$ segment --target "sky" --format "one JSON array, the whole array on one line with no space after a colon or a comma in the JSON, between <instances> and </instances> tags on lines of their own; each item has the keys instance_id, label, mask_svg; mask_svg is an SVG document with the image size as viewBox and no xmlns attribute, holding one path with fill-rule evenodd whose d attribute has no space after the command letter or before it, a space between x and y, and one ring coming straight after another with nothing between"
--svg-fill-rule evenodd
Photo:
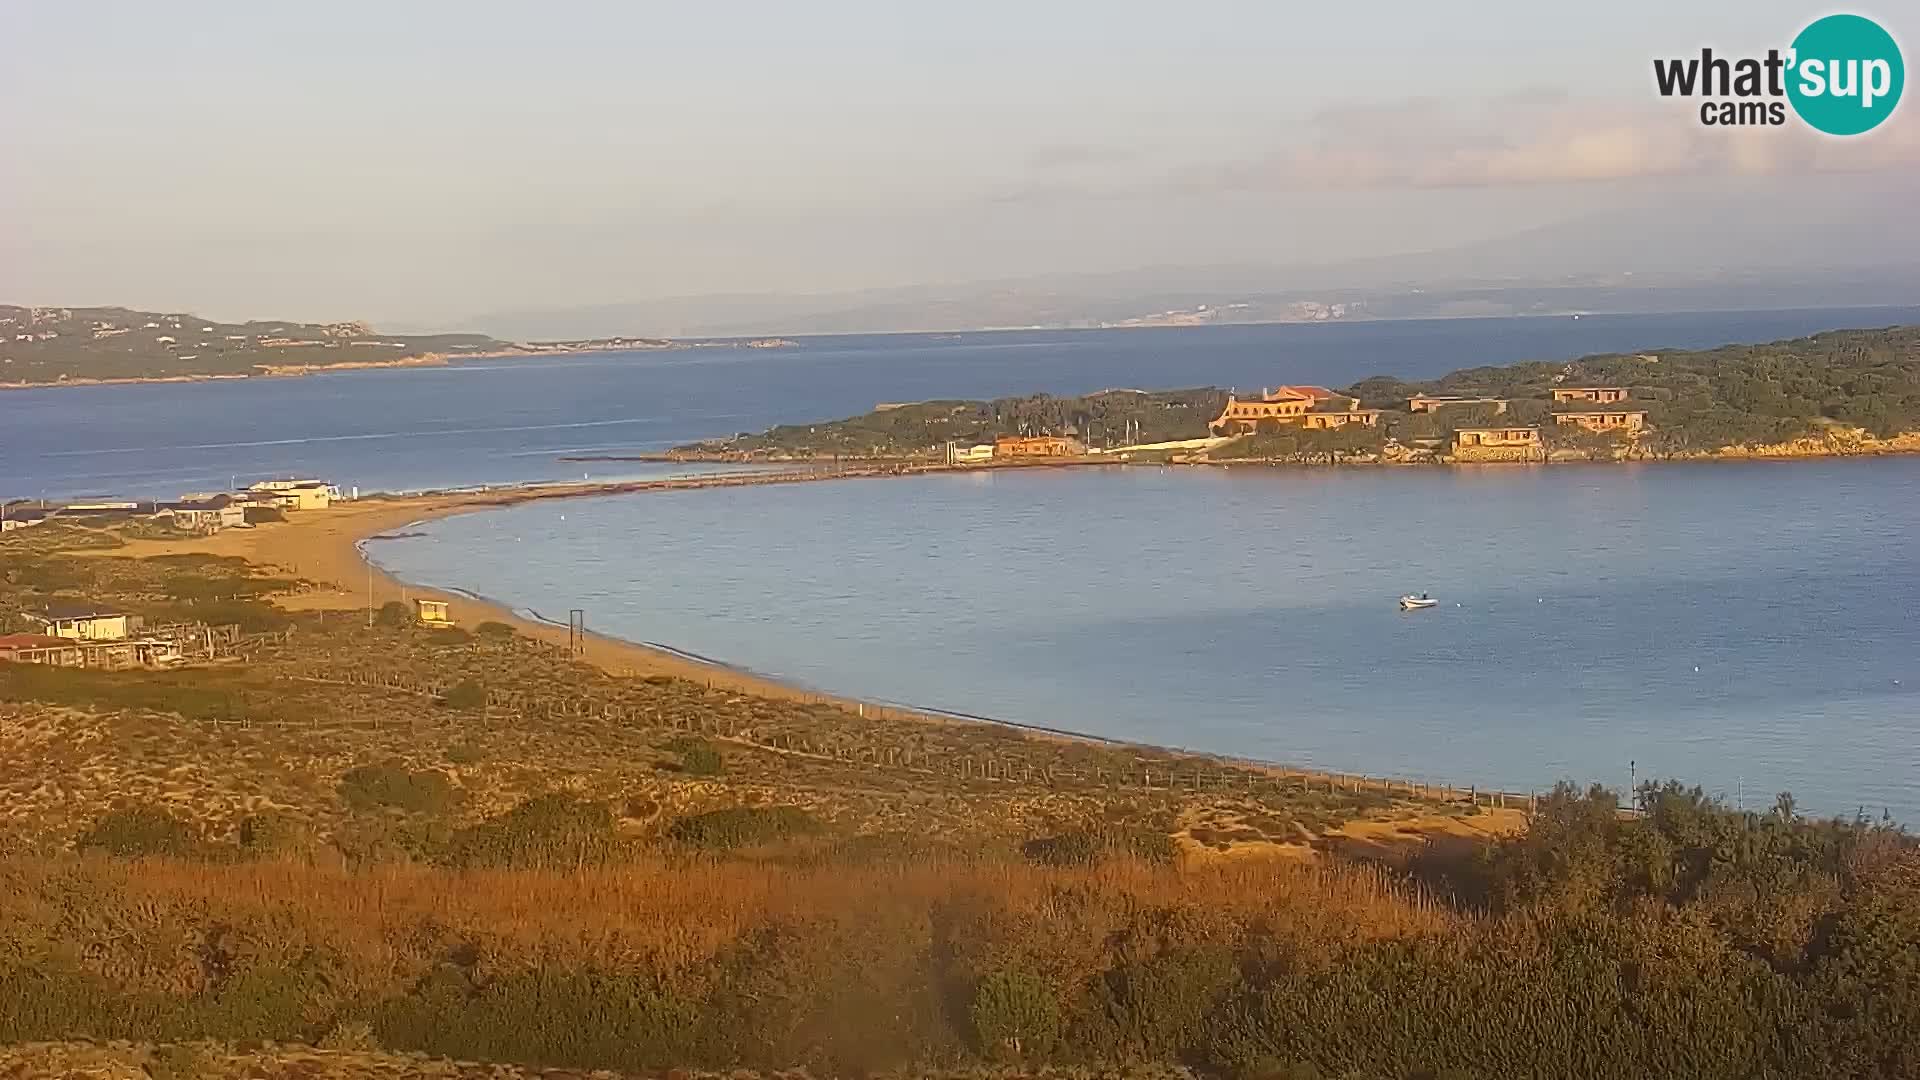
<instances>
[{"instance_id":1,"label":"sky","mask_svg":"<svg viewBox=\"0 0 1920 1080\"><path fill-rule=\"evenodd\" d=\"M190 309L215 317L347 318L451 326L482 312L722 293L808 293L1168 266L1303 265L1456 246L1608 210L1667 207L1735 191L1771 216L1853 203L1861 190L1913 189L1920 145L1912 101L1871 136L1835 141L1795 128L1716 132L1652 90L1652 57L1780 48L1825 8L1766 0L1731 6L1626 0L1577 8L1504 0L1458 4L1103 0L567 2L93 3L3 0L0 20L0 302ZM1898 35L1920 33L1892 12L1859 7Z\"/></svg>"}]
</instances>

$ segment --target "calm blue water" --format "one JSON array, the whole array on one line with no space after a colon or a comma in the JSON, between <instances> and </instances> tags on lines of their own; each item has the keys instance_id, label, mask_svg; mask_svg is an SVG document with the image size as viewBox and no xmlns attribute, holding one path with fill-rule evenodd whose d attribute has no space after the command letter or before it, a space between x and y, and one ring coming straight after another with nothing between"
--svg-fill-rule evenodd
<instances>
[{"instance_id":1,"label":"calm blue water","mask_svg":"<svg viewBox=\"0 0 1920 1080\"><path fill-rule=\"evenodd\" d=\"M1563 778L1625 786L1631 760L1641 776L1680 776L1753 806L1788 788L1816 812L1890 809L1905 822L1920 819L1920 466L1917 459L1628 467L1289 470L1141 469L1030 471L700 491L527 505L435 523L421 537L374 544L371 553L399 575L553 612L579 606L601 633L670 644L834 692L1295 763L1483 785L1544 786ZM1444 600L1438 610L1401 614L1394 598L1423 589Z\"/></svg>"},{"instance_id":2,"label":"calm blue water","mask_svg":"<svg viewBox=\"0 0 1920 1080\"><path fill-rule=\"evenodd\" d=\"M1599 469L1041 472L708 491L525 507L435 524L426 537L375 545L400 574L550 611L583 606L599 631L673 645L837 692L1332 768L1517 787L1570 778L1624 785L1630 760L1642 775L1681 775L1753 804L1787 787L1820 811L1886 807L1920 820L1916 534L1920 461ZM487 361L444 368L369 370L291 379L0 392L0 497L159 496L299 472L374 491L656 474L652 466L561 463L560 455L657 449L698 438L865 411L878 401L1197 385L1346 384L1375 372L1427 378L1465 365L1770 340L1834 328L1920 322L1920 308L1134 330L812 338L784 351L713 349ZM1447 606L1409 617L1392 609L1395 595L1432 589Z\"/></svg>"},{"instance_id":3,"label":"calm blue water","mask_svg":"<svg viewBox=\"0 0 1920 1080\"><path fill-rule=\"evenodd\" d=\"M645 466L559 463L559 455L660 449L700 438L863 412L879 401L1086 392L1109 387L1256 386L1299 381L1343 386L1375 372L1426 378L1471 365L1780 339L1827 329L1920 322L1920 307L1830 310L1462 320L1180 329L819 337L787 350L708 349L482 361L441 368L368 370L286 379L0 391L0 497L166 496L297 472L368 490L414 490L483 484L650 475Z\"/></svg>"}]
</instances>

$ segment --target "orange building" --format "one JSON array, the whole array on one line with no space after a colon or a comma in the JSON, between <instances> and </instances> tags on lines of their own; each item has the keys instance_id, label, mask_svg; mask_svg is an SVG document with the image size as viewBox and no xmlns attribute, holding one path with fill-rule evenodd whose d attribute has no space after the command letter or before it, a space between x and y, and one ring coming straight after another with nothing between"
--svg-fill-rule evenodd
<instances>
[{"instance_id":1,"label":"orange building","mask_svg":"<svg viewBox=\"0 0 1920 1080\"><path fill-rule=\"evenodd\" d=\"M993 454L994 459L1011 458L1077 457L1084 452L1083 446L1067 436L1042 436L1002 437L995 440Z\"/></svg>"},{"instance_id":2,"label":"orange building","mask_svg":"<svg viewBox=\"0 0 1920 1080\"><path fill-rule=\"evenodd\" d=\"M1541 445L1539 429L1531 427L1512 428L1465 428L1455 431L1455 447L1500 447L1533 448Z\"/></svg>"},{"instance_id":3,"label":"orange building","mask_svg":"<svg viewBox=\"0 0 1920 1080\"><path fill-rule=\"evenodd\" d=\"M1555 403L1574 402L1590 402L1600 404L1608 404L1629 400L1629 390L1624 387L1572 387L1551 389L1552 399Z\"/></svg>"},{"instance_id":4,"label":"orange building","mask_svg":"<svg viewBox=\"0 0 1920 1080\"><path fill-rule=\"evenodd\" d=\"M1284 386L1269 390L1263 390L1259 398L1242 400L1231 393L1220 417L1209 425L1210 430L1223 434L1253 431L1262 420L1290 422L1299 420L1317 408L1330 404L1344 403L1347 412L1358 410L1359 400L1316 386Z\"/></svg>"},{"instance_id":5,"label":"orange building","mask_svg":"<svg viewBox=\"0 0 1920 1080\"><path fill-rule=\"evenodd\" d=\"M1377 427L1382 410L1366 410L1350 409L1342 411L1322 411L1308 412L1301 417L1303 427L1309 430L1330 430L1354 424L1367 427Z\"/></svg>"},{"instance_id":6,"label":"orange building","mask_svg":"<svg viewBox=\"0 0 1920 1080\"><path fill-rule=\"evenodd\" d=\"M1601 431L1622 430L1636 434L1645 427L1646 412L1639 410L1620 411L1583 411L1558 413L1554 415L1556 423L1562 425L1577 425L1590 431Z\"/></svg>"},{"instance_id":7,"label":"orange building","mask_svg":"<svg viewBox=\"0 0 1920 1080\"><path fill-rule=\"evenodd\" d=\"M1409 413L1436 412L1443 408L1482 405L1491 405L1496 415L1505 413L1509 405L1509 399L1489 397L1416 395L1409 398Z\"/></svg>"}]
</instances>

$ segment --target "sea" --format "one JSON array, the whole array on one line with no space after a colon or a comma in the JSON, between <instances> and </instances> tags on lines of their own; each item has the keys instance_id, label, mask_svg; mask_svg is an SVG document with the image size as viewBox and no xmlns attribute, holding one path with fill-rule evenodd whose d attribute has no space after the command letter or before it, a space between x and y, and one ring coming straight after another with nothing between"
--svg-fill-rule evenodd
<instances>
[{"instance_id":1,"label":"sea","mask_svg":"<svg viewBox=\"0 0 1920 1080\"><path fill-rule=\"evenodd\" d=\"M1737 463L1396 469L1132 468L998 472L705 490L548 502L434 521L368 551L405 580L469 591L535 614L582 608L593 631L669 647L851 697L1328 769L1515 790L1680 777L1738 805L1765 810L1783 790L1813 813L1920 819L1920 458ZM365 493L647 475L671 466L559 460L661 449L691 439L859 413L882 401L1202 385L1346 384L1376 372L1418 379L1468 365L1769 340L1834 328L1920 322L1920 308L817 338L783 350L713 348L482 361L441 368L354 371L292 379L0 392L0 490L11 496L165 496L285 473L315 474ZM1402 613L1396 597L1430 591L1438 607Z\"/></svg>"}]
</instances>

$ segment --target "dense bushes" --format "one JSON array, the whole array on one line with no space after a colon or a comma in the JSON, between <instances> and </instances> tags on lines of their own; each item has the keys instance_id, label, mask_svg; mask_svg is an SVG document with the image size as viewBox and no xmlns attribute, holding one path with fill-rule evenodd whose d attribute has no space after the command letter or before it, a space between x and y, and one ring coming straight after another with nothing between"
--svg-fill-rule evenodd
<instances>
[{"instance_id":1,"label":"dense bushes","mask_svg":"<svg viewBox=\"0 0 1920 1080\"><path fill-rule=\"evenodd\" d=\"M472 680L462 680L448 688L442 695L440 700L446 707L466 711L473 711L483 708L487 702L486 690L478 683Z\"/></svg>"},{"instance_id":2,"label":"dense bushes","mask_svg":"<svg viewBox=\"0 0 1920 1080\"><path fill-rule=\"evenodd\" d=\"M1644 816L1623 819L1610 793L1561 790L1544 800L1532 831L1436 876L1455 905L1365 871L1229 861L1173 867L1123 855L1096 831L1055 834L1045 864L986 855L887 861L693 859L638 850L608 861L614 823L604 804L548 795L453 835L445 861L484 873L386 867L360 874L248 865L0 862L0 1038L371 1038L387 1048L568 1067L799 1066L833 1074L974 1061L1075 1064L1176 1060L1221 1077L1909 1077L1920 1064L1920 855L1905 836L1874 823L1803 821L1784 798L1770 814L1733 813L1692 789L1659 784L1638 793ZM667 829L675 843L711 851L811 834L819 823L792 806L682 816ZM178 823L125 813L93 829L89 849L139 855L191 849ZM267 841L275 825L264 818L242 829ZM394 766L371 789L414 775Z\"/></svg>"},{"instance_id":3,"label":"dense bushes","mask_svg":"<svg viewBox=\"0 0 1920 1080\"><path fill-rule=\"evenodd\" d=\"M724 756L718 747L706 739L682 736L670 741L664 748L678 756L677 770L689 776L708 777L719 776L725 772Z\"/></svg>"},{"instance_id":4,"label":"dense bushes","mask_svg":"<svg viewBox=\"0 0 1920 1080\"><path fill-rule=\"evenodd\" d=\"M96 709L139 709L176 714L191 720L230 720L271 711L270 695L257 695L241 682L240 673L232 671L115 671L30 664L0 664L0 700L31 701Z\"/></svg>"},{"instance_id":5,"label":"dense bushes","mask_svg":"<svg viewBox=\"0 0 1920 1080\"><path fill-rule=\"evenodd\" d=\"M1043 978L1024 972L1002 970L982 979L973 996L969 1016L980 1049L990 1057L1043 1060L1052 1050L1059 1035L1060 1011L1054 987Z\"/></svg>"},{"instance_id":6,"label":"dense bushes","mask_svg":"<svg viewBox=\"0 0 1920 1080\"><path fill-rule=\"evenodd\" d=\"M604 804L580 800L567 795L552 794L529 799L505 814L454 833L444 859L455 865L551 867L603 862L613 853L613 816Z\"/></svg>"},{"instance_id":7,"label":"dense bushes","mask_svg":"<svg viewBox=\"0 0 1920 1080\"><path fill-rule=\"evenodd\" d=\"M1102 829L1077 829L1031 840L1022 845L1021 852L1029 859L1040 864L1063 867L1092 865L1106 858L1129 855L1151 862L1165 863L1173 861L1176 850L1171 838L1161 833L1152 833L1135 830L1106 828Z\"/></svg>"},{"instance_id":8,"label":"dense bushes","mask_svg":"<svg viewBox=\"0 0 1920 1080\"><path fill-rule=\"evenodd\" d=\"M130 806L109 811L75 840L75 848L81 852L96 851L119 857L165 856L189 857L200 853L200 839L191 827L184 822L160 809L148 806Z\"/></svg>"},{"instance_id":9,"label":"dense bushes","mask_svg":"<svg viewBox=\"0 0 1920 1080\"><path fill-rule=\"evenodd\" d=\"M821 831L821 824L805 810L791 806L735 807L695 814L676 819L668 826L667 834L671 839L691 847L708 850L726 850L770 843L789 838L810 835Z\"/></svg>"},{"instance_id":10,"label":"dense bushes","mask_svg":"<svg viewBox=\"0 0 1920 1080\"><path fill-rule=\"evenodd\" d=\"M434 770L412 771L396 758L384 762L355 767L344 774L339 786L340 793L350 806L359 809L391 808L407 812L428 814L442 812L452 803L453 785L444 773Z\"/></svg>"}]
</instances>

